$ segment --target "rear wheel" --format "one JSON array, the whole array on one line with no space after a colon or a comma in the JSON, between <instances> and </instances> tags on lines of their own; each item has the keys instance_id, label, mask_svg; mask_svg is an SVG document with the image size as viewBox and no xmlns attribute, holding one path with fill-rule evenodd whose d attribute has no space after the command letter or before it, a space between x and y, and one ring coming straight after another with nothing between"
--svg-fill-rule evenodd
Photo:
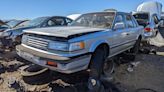
<instances>
[{"instance_id":1,"label":"rear wheel","mask_svg":"<svg viewBox=\"0 0 164 92\"><path fill-rule=\"evenodd\" d=\"M136 42L134 46L134 47L129 51L135 55L138 54L140 47L141 42L141 38L139 38Z\"/></svg>"}]
</instances>

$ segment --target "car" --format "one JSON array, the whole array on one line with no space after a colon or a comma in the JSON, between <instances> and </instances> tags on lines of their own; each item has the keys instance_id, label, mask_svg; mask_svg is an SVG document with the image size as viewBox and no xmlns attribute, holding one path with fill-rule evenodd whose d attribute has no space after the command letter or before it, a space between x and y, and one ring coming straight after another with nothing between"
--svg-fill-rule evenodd
<instances>
[{"instance_id":1,"label":"car","mask_svg":"<svg viewBox=\"0 0 164 92\"><path fill-rule=\"evenodd\" d=\"M137 11L133 12L133 15L137 21L139 25L144 26L145 28L144 35L143 39L144 37L143 41L147 41L152 38L156 37L156 36L159 31L159 29L160 21L159 21L161 18L162 4L158 2L154 1L147 1L149 2L145 2L139 5L136 10Z\"/></svg>"},{"instance_id":2,"label":"car","mask_svg":"<svg viewBox=\"0 0 164 92\"><path fill-rule=\"evenodd\" d=\"M10 28L6 23L1 20L0 21L0 36L2 32L7 29ZM0 46L2 46L2 42L0 42Z\"/></svg>"},{"instance_id":3,"label":"car","mask_svg":"<svg viewBox=\"0 0 164 92\"><path fill-rule=\"evenodd\" d=\"M141 12L136 12L138 13L133 13L133 15L137 21L139 25L143 26L145 28L144 31L143 41L147 41L149 39L156 37L157 34L159 30L158 27L159 22L158 21L156 16L155 15L153 16L149 16L149 13Z\"/></svg>"},{"instance_id":4,"label":"car","mask_svg":"<svg viewBox=\"0 0 164 92\"><path fill-rule=\"evenodd\" d=\"M143 27L138 25L135 19L131 14L117 11L104 11L102 12L96 12L84 14L71 23L71 25L64 27L59 27L41 28L26 30L24 32L21 45L16 45L16 51L19 56L29 61L41 66L46 67L54 71L66 74L69 74L81 71L90 69L89 75L94 78L94 77L98 78L100 75L104 75L108 76L108 68L104 68L105 65L108 65L109 60L106 61L107 58L111 58L117 55L126 51L135 55L138 52L143 34Z\"/></svg>"},{"instance_id":5,"label":"car","mask_svg":"<svg viewBox=\"0 0 164 92\"><path fill-rule=\"evenodd\" d=\"M39 17L30 21L29 22L26 26L22 26L22 28L20 24L19 27L11 29L4 31L2 35L0 37L1 37L1 41L3 46L1 46L3 49L6 48L8 49L9 47L12 51L13 48L15 48L15 46L21 43L21 39L23 31L23 30L28 29L37 28L46 27L61 26L67 26L70 22L71 24L72 20L66 17L60 16L49 16L45 17Z\"/></svg>"},{"instance_id":6,"label":"car","mask_svg":"<svg viewBox=\"0 0 164 92\"><path fill-rule=\"evenodd\" d=\"M15 20L10 20L9 22L5 23L10 26L10 29L15 28L17 28L22 27L20 25L25 22L28 22L30 20L17 20L13 19Z\"/></svg>"},{"instance_id":7,"label":"car","mask_svg":"<svg viewBox=\"0 0 164 92\"><path fill-rule=\"evenodd\" d=\"M0 32L1 32L9 28L9 27L6 23L1 20L0 21Z\"/></svg>"},{"instance_id":8,"label":"car","mask_svg":"<svg viewBox=\"0 0 164 92\"><path fill-rule=\"evenodd\" d=\"M160 27L164 27L164 11L161 15L161 23Z\"/></svg>"}]
</instances>

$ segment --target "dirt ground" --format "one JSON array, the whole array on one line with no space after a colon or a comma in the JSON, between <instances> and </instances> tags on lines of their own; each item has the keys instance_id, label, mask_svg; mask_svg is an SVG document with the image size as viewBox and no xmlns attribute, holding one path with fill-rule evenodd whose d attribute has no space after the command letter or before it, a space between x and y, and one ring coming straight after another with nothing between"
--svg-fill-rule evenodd
<instances>
[{"instance_id":1,"label":"dirt ground","mask_svg":"<svg viewBox=\"0 0 164 92\"><path fill-rule=\"evenodd\" d=\"M127 70L130 64L128 63L117 66L114 75L114 81L113 81L120 90L124 92L134 92L138 89L143 88L152 89L156 91L157 92L164 92L164 47L152 47L155 48L157 51L157 55L151 54L138 54L136 59L135 62L137 62L136 66L134 66L132 71L129 71ZM21 82L19 83L24 87L26 91L37 92L35 91L40 91L44 89L49 92L50 88L48 88L48 84L38 85L31 85L24 82L20 73L19 68L20 67L12 68L11 66L11 69L7 69L10 71L6 71L4 72L0 70L1 73L0 76L3 80L0 79L0 92L16 92L16 90L8 87L8 82L9 82L13 79L14 79ZM26 64L28 64L28 62L16 61L18 60L5 61L3 58L1 61L0 59L0 64L2 64L5 66L7 66L15 64L19 64L21 65L25 63ZM10 58L10 54L7 54L7 59ZM152 92L150 91L143 91L146 92ZM77 78L80 75L76 75ZM58 79L56 79L52 81L56 81ZM2 53L1 56L4 56ZM162 28L161 31L162 29L164 33L164 31ZM55 77L57 76L52 76ZM58 81L60 81L59 79Z\"/></svg>"}]
</instances>

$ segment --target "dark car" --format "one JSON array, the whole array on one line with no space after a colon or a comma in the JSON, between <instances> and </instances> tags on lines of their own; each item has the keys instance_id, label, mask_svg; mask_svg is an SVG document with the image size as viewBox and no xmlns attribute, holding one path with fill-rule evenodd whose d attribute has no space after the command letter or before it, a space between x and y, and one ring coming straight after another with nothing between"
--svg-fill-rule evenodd
<instances>
[{"instance_id":1,"label":"dark car","mask_svg":"<svg viewBox=\"0 0 164 92\"><path fill-rule=\"evenodd\" d=\"M11 30L13 28L19 28L22 23L30 21L28 20L10 20L10 21L6 23L6 24L10 26Z\"/></svg>"},{"instance_id":2,"label":"dark car","mask_svg":"<svg viewBox=\"0 0 164 92\"><path fill-rule=\"evenodd\" d=\"M70 22L71 24L72 20L66 17L58 16L53 16L51 17L41 17L31 20L27 26L19 28L7 30L5 31L4 32L5 35L4 36L1 40L3 46L1 47L5 48L3 47L8 48L12 48L21 43L21 41L23 30L35 28L49 27L60 26L67 26Z\"/></svg>"},{"instance_id":3,"label":"dark car","mask_svg":"<svg viewBox=\"0 0 164 92\"><path fill-rule=\"evenodd\" d=\"M11 27L8 26L10 25L8 25L4 22L1 20L0 21L0 32L5 30Z\"/></svg>"}]
</instances>

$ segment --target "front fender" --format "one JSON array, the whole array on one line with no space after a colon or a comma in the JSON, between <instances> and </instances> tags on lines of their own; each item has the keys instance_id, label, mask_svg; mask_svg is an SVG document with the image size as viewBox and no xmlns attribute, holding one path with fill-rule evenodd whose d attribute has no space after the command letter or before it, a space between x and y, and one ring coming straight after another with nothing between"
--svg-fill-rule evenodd
<instances>
[{"instance_id":1,"label":"front fender","mask_svg":"<svg viewBox=\"0 0 164 92\"><path fill-rule=\"evenodd\" d=\"M97 47L101 44L105 44L103 43L108 44L107 41L103 40L100 41L97 41L91 45L90 50L89 48L89 52L94 52Z\"/></svg>"}]
</instances>

